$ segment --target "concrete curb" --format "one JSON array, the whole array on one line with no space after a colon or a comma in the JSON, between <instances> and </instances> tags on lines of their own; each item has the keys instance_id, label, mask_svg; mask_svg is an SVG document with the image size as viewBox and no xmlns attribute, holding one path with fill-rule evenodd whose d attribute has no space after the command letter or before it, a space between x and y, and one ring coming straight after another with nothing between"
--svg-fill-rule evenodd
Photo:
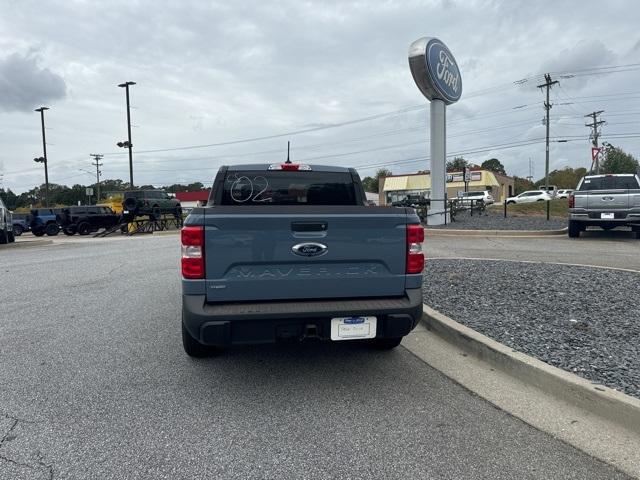
<instances>
[{"instance_id":1,"label":"concrete curb","mask_svg":"<svg viewBox=\"0 0 640 480\"><path fill-rule=\"evenodd\" d=\"M15 249L15 248L30 247L49 245L54 243L53 240L35 240L19 241L17 238L14 243L4 245L6 248Z\"/></svg>"},{"instance_id":2,"label":"concrete curb","mask_svg":"<svg viewBox=\"0 0 640 480\"><path fill-rule=\"evenodd\" d=\"M503 371L561 400L578 407L606 420L613 422L635 433L640 435L640 400L604 386L594 384L589 381L510 348L452 320L423 304L423 320L429 329L447 341Z\"/></svg>"},{"instance_id":3,"label":"concrete curb","mask_svg":"<svg viewBox=\"0 0 640 480\"><path fill-rule=\"evenodd\" d=\"M429 229L428 226L425 230L425 235L430 236L474 236L483 237L490 236L513 237L549 236L559 236L567 234L567 228L559 230L474 230L452 229Z\"/></svg>"}]
</instances>

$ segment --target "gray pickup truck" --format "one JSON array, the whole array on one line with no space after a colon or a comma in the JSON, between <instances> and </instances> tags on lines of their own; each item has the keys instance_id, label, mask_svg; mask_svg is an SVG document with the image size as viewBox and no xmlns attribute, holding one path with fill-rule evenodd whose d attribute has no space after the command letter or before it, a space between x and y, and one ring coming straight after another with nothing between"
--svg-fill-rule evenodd
<instances>
[{"instance_id":1,"label":"gray pickup truck","mask_svg":"<svg viewBox=\"0 0 640 480\"><path fill-rule=\"evenodd\" d=\"M636 237L640 239L640 178L633 174L609 174L605 175L592 175L583 177L576 189L569 197L569 214L568 233L569 237L576 238L589 226L596 226L607 230L623 226L632 228Z\"/></svg>"},{"instance_id":2,"label":"gray pickup truck","mask_svg":"<svg viewBox=\"0 0 640 480\"><path fill-rule=\"evenodd\" d=\"M359 176L353 169L285 163L269 165L248 165L221 167L216 177L207 206L193 209L186 219L181 233L182 251L182 335L185 352L194 357L207 356L226 346L312 338L335 341L362 340L383 349L393 348L415 327L422 314L422 286L424 230L413 208L377 207L365 206L365 196Z\"/></svg>"}]
</instances>

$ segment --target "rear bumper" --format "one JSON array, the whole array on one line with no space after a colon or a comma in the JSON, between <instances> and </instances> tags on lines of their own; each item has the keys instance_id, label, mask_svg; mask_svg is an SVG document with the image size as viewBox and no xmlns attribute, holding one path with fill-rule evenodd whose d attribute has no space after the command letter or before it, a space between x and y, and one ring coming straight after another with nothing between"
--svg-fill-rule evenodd
<instances>
[{"instance_id":1,"label":"rear bumper","mask_svg":"<svg viewBox=\"0 0 640 480\"><path fill-rule=\"evenodd\" d=\"M569 214L569 220L586 224L593 226L602 226L600 225L611 226L640 225L640 211L636 210L596 210L570 209ZM601 213L614 213L614 218L605 219L601 218Z\"/></svg>"},{"instance_id":2,"label":"rear bumper","mask_svg":"<svg viewBox=\"0 0 640 480\"><path fill-rule=\"evenodd\" d=\"M404 297L289 301L211 304L205 303L205 295L183 295L183 323L192 336L205 345L226 346L238 344L274 343L279 340L303 338L309 325L315 326L314 330L321 339L330 339L330 318L350 316L374 316L378 318L377 338L401 337L408 334L417 324L422 314L422 289L407 289Z\"/></svg>"}]
</instances>

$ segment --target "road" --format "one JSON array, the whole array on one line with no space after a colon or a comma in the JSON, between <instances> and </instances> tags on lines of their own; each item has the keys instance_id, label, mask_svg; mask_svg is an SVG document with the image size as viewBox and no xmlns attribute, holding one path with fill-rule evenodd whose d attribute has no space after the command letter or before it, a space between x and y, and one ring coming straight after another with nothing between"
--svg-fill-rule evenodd
<instances>
[{"instance_id":1,"label":"road","mask_svg":"<svg viewBox=\"0 0 640 480\"><path fill-rule=\"evenodd\" d=\"M459 386L402 348L381 353L354 344L303 344L238 348L216 358L195 361L184 354L180 343L179 258L177 235L135 238L95 239L75 243L67 240L49 246L0 250L2 285L0 292L0 479L124 479L299 478L470 479L627 478L608 466L519 421ZM430 240L431 255L436 242Z\"/></svg>"}]
</instances>

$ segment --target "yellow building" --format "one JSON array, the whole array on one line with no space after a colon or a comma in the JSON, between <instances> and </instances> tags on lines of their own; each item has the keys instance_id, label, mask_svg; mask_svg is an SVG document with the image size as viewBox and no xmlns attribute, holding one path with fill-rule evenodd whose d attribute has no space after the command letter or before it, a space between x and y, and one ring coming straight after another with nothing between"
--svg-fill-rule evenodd
<instances>
[{"instance_id":1,"label":"yellow building","mask_svg":"<svg viewBox=\"0 0 640 480\"><path fill-rule=\"evenodd\" d=\"M430 172L424 173L388 176L380 179L379 197L380 205L389 205L395 202L400 202L408 196L430 198L431 182ZM471 178L468 184L468 191L490 191L496 203L500 203L506 198L514 194L514 181L512 177L504 176L487 170L478 169L470 171ZM447 197L453 199L466 190L462 172L447 172L446 185Z\"/></svg>"}]
</instances>

